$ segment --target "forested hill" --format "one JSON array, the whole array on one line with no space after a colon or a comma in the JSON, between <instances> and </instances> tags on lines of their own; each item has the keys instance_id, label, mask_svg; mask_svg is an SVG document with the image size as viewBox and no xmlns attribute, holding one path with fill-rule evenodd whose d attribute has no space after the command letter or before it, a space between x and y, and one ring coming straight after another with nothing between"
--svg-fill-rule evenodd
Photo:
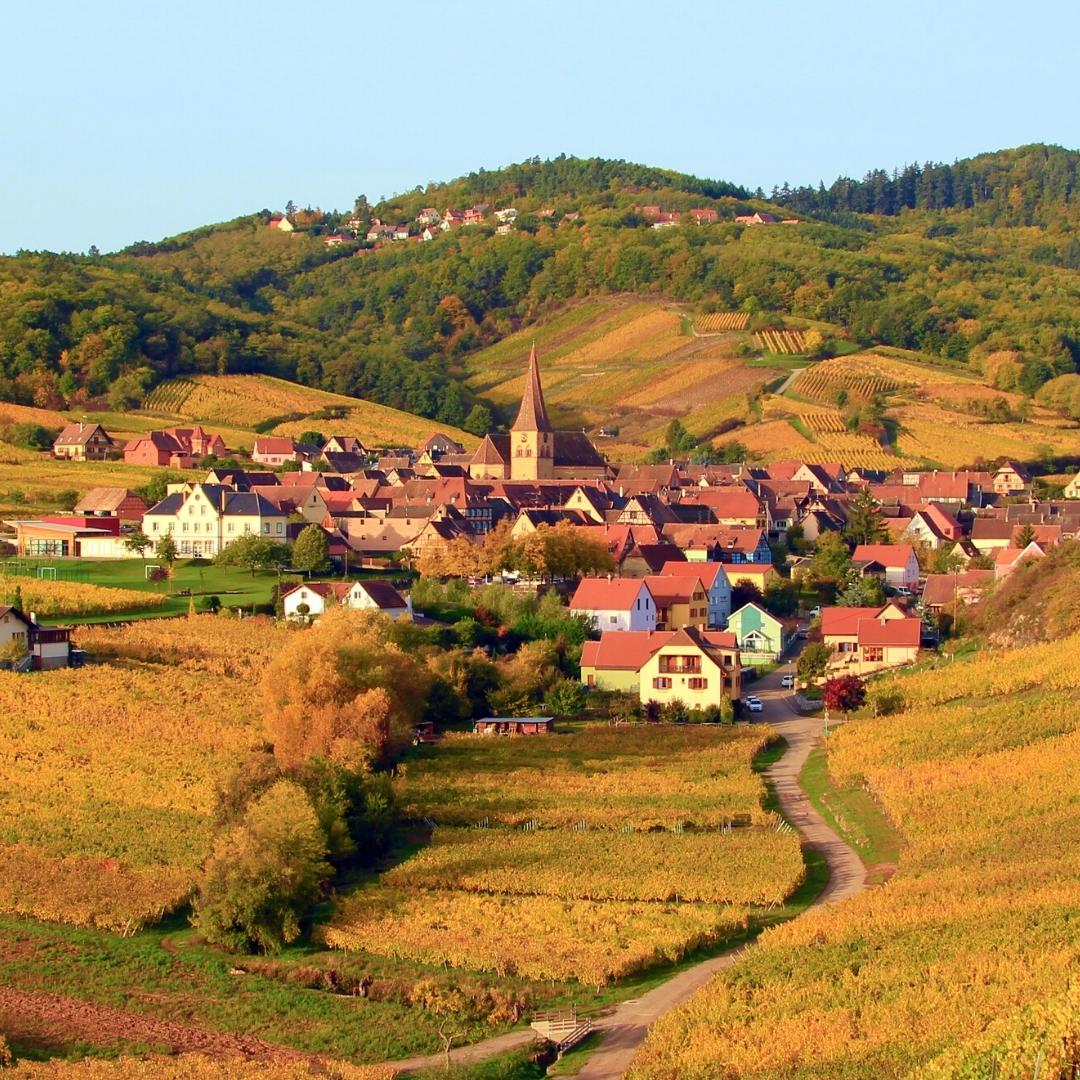
<instances>
[{"instance_id":1,"label":"forested hill","mask_svg":"<svg viewBox=\"0 0 1080 1080\"><path fill-rule=\"evenodd\" d=\"M419 189L373 206L361 197L347 213L295 210L291 235L271 226L268 211L111 255L22 254L0 260L0 399L58 407L105 395L114 407L133 405L155 382L187 372L264 372L384 403L451 424L463 424L476 401L459 379L468 354L570 300L604 290L663 296L704 310L747 310L758 327L800 319L829 323L851 339L914 348L977 366L999 385L1033 391L1055 375L1074 373L1080 356L1080 261L1073 184L1077 155L1052 147L1027 147L948 166L953 206L920 199L928 169L916 176L915 209L895 215L906 194L873 214L857 212L856 201L795 211L798 224L754 228L735 224L735 216L755 209L791 217L800 193L777 192L778 207L734 185L621 162L571 158L525 163ZM386 242L376 251L364 239L371 221L413 224L421 208L464 209L477 203L519 212L510 235L496 235L497 219L439 234L433 241ZM677 227L653 228L646 206L684 215ZM324 240L352 220L360 240L329 247ZM686 213L693 209L715 210L717 221L699 225ZM957 200L957 175L973 178L958 186L975 194ZM886 178L899 193L904 174Z\"/></svg>"}]
</instances>

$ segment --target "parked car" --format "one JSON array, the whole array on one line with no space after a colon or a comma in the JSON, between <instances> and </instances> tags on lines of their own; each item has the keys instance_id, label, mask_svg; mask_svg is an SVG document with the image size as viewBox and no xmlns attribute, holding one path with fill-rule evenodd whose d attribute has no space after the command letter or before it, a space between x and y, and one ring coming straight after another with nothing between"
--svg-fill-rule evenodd
<instances>
[{"instance_id":1,"label":"parked car","mask_svg":"<svg viewBox=\"0 0 1080 1080\"><path fill-rule=\"evenodd\" d=\"M752 713L763 711L763 703L757 696L749 696L744 699L744 704L748 711Z\"/></svg>"},{"instance_id":2,"label":"parked car","mask_svg":"<svg viewBox=\"0 0 1080 1080\"><path fill-rule=\"evenodd\" d=\"M795 676L790 673L783 675L781 682L782 688L789 689L793 688L795 684Z\"/></svg>"},{"instance_id":3,"label":"parked car","mask_svg":"<svg viewBox=\"0 0 1080 1080\"><path fill-rule=\"evenodd\" d=\"M806 640L808 636L808 629L805 627L801 627L797 630L796 635L797 639L802 640Z\"/></svg>"},{"instance_id":4,"label":"parked car","mask_svg":"<svg viewBox=\"0 0 1080 1080\"><path fill-rule=\"evenodd\" d=\"M896 587L892 590L895 595L903 597L909 597L913 595L911 591L905 586L901 585Z\"/></svg>"}]
</instances>

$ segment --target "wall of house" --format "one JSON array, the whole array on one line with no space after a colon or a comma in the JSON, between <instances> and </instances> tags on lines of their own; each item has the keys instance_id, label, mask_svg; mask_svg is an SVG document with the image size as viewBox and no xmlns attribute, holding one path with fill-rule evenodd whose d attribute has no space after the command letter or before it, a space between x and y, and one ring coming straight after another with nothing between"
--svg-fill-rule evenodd
<instances>
[{"instance_id":1,"label":"wall of house","mask_svg":"<svg viewBox=\"0 0 1080 1080\"><path fill-rule=\"evenodd\" d=\"M639 691L639 673L633 670L617 669L602 669L583 666L581 670L581 682L588 687L604 691L615 691L635 693Z\"/></svg>"},{"instance_id":2,"label":"wall of house","mask_svg":"<svg viewBox=\"0 0 1080 1080\"><path fill-rule=\"evenodd\" d=\"M683 656L692 654L686 646L663 647L648 660L639 673L639 695L642 702L653 700L665 704L678 700L683 702L688 708L702 709L719 704L728 694L725 688L723 674L709 659L701 657L701 672L691 674L667 673L661 672L661 658L667 656ZM706 685L702 688L691 688L691 680L702 680ZM667 685L657 685L658 680L663 680Z\"/></svg>"}]
</instances>

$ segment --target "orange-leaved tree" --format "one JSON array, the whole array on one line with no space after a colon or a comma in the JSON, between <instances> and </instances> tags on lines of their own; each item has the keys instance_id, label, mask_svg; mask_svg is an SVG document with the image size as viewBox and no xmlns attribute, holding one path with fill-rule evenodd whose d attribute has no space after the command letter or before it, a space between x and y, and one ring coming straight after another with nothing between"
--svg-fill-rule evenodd
<instances>
[{"instance_id":1,"label":"orange-leaved tree","mask_svg":"<svg viewBox=\"0 0 1080 1080\"><path fill-rule=\"evenodd\" d=\"M316 755L355 770L367 770L386 763L411 739L411 730L421 716L433 681L428 669L394 644L392 622L380 614L339 609L326 613L315 628L297 632L266 669L262 682L269 731L277 759L286 767L293 767Z\"/></svg>"}]
</instances>

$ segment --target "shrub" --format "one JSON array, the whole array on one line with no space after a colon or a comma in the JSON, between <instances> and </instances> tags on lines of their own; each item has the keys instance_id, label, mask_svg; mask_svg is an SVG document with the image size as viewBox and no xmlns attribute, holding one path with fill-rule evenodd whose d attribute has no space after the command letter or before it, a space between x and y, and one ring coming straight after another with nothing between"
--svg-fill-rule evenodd
<instances>
[{"instance_id":1,"label":"shrub","mask_svg":"<svg viewBox=\"0 0 1080 1080\"><path fill-rule=\"evenodd\" d=\"M586 693L584 686L578 681L570 679L558 679L548 691L544 706L555 716L565 716L577 714L585 707Z\"/></svg>"}]
</instances>

